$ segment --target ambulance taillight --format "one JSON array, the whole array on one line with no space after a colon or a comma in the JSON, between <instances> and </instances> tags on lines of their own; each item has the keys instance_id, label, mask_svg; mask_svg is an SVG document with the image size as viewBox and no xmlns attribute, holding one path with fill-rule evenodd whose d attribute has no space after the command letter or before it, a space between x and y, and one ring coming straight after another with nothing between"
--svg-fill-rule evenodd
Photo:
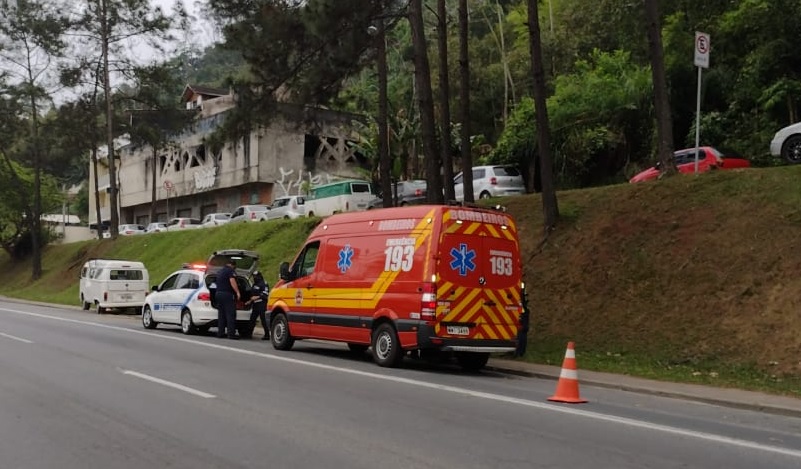
<instances>
[{"instance_id":1,"label":"ambulance taillight","mask_svg":"<svg viewBox=\"0 0 801 469\"><path fill-rule=\"evenodd\" d=\"M423 320L432 321L436 319L436 309L437 305L436 290L436 283L424 283L422 287L421 310L421 319Z\"/></svg>"}]
</instances>

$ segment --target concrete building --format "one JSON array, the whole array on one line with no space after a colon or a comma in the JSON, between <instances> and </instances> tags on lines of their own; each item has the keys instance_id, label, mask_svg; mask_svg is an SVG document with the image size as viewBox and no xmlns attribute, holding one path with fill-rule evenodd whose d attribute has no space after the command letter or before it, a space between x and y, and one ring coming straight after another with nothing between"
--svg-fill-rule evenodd
<instances>
[{"instance_id":1,"label":"concrete building","mask_svg":"<svg viewBox=\"0 0 801 469\"><path fill-rule=\"evenodd\" d=\"M282 104L268 126L255 129L246 137L234 142L226 142L221 150L214 152L207 143L208 136L224 121L226 113L235 106L235 98L229 91L188 85L181 96L186 109L197 109L198 113L193 123L180 134L173 136L170 143L158 152L154 162L152 148L121 141L117 150L120 223L149 224L155 189L156 221L166 221L174 217L188 217L201 218L208 213L232 211L240 204L270 203L276 196L300 194L304 188L342 178L360 178L369 164L351 143L353 124L360 116L322 109ZM107 151L101 151L98 165L101 214L103 222L110 220L109 185ZM90 190L89 203L90 220L96 221L94 190ZM94 176L90 161L90 188ZM152 176L152 164L156 165L156 178Z\"/></svg>"}]
</instances>

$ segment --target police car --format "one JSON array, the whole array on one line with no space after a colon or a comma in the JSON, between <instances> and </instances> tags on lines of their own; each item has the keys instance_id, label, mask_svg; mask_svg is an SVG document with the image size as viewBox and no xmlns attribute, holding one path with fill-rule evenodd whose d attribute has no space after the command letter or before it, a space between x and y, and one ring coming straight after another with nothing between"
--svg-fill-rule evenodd
<instances>
[{"instance_id":1,"label":"police car","mask_svg":"<svg viewBox=\"0 0 801 469\"><path fill-rule=\"evenodd\" d=\"M153 286L142 308L142 324L147 329L155 329L159 323L180 325L183 334L192 334L198 331L204 333L217 325L217 311L214 299L216 274L231 260L236 264L237 282L242 296L246 296L251 286L250 280L252 273L257 270L259 255L252 251L230 249L213 252L206 264L185 264L183 268L172 273L159 285ZM240 336L247 337L252 335L250 324L250 308L245 306L246 297L237 302L237 328Z\"/></svg>"}]
</instances>

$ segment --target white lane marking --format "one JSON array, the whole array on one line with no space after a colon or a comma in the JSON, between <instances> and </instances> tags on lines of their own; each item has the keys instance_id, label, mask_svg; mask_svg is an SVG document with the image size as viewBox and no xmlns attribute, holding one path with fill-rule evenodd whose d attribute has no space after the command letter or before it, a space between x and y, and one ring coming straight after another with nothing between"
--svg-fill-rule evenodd
<instances>
[{"instance_id":1,"label":"white lane marking","mask_svg":"<svg viewBox=\"0 0 801 469\"><path fill-rule=\"evenodd\" d=\"M166 380L130 370L119 370L124 374L128 375L176 389L201 397L209 399L214 398L217 396L190 387Z\"/></svg>"},{"instance_id":2,"label":"white lane marking","mask_svg":"<svg viewBox=\"0 0 801 469\"><path fill-rule=\"evenodd\" d=\"M33 341L26 339L18 337L8 334L4 333L0 333L0 336L10 339L29 344L33 344Z\"/></svg>"},{"instance_id":3,"label":"white lane marking","mask_svg":"<svg viewBox=\"0 0 801 469\"><path fill-rule=\"evenodd\" d=\"M85 321L24 311L0 308L1 311L27 316L78 324L128 333L140 334L155 338L193 344L297 365L301 365L341 373L346 373L363 377L448 392L460 395L501 402L580 417L619 424L637 428L650 430L743 448L752 449L801 459L801 450L796 450L758 443L751 441L653 423L643 421L561 406L557 404L545 403L484 392L401 377L384 375L358 370L311 362L303 360L199 341L182 337L162 335L143 330L137 330Z\"/></svg>"}]
</instances>

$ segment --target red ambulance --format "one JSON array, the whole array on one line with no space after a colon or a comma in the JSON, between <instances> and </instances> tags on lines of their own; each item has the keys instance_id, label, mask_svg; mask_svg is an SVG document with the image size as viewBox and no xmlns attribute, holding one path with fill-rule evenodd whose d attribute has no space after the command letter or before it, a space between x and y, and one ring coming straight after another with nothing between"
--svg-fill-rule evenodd
<instances>
[{"instance_id":1,"label":"red ambulance","mask_svg":"<svg viewBox=\"0 0 801 469\"><path fill-rule=\"evenodd\" d=\"M485 366L491 352L511 352L515 350L522 306L521 299L522 279L517 228L511 216L500 211L460 206L429 205L391 208L333 215L323 220L310 235L291 265L285 261L280 267L280 280L269 293L268 307L271 312L271 340L276 349L289 350L297 339L323 339L347 343L351 350L364 351L371 347L374 360L381 366L398 366L407 352L432 350L452 352L463 369L477 370Z\"/></svg>"}]
</instances>

